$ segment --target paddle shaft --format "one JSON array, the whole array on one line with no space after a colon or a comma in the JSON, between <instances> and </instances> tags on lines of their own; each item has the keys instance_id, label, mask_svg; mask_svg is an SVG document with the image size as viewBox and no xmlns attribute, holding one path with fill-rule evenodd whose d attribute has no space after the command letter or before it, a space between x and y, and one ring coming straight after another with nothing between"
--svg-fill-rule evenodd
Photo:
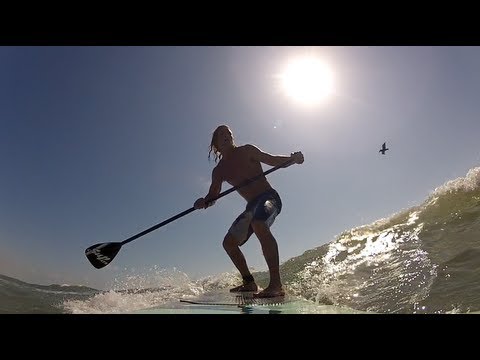
<instances>
[{"instance_id":1,"label":"paddle shaft","mask_svg":"<svg viewBox=\"0 0 480 360\"><path fill-rule=\"evenodd\" d=\"M194 211L196 207L192 207L184 211L145 230L137 234L132 236L125 240L120 243L122 246L132 241L153 231L163 226L184 216ZM221 193L217 196L209 201L215 201L226 195L259 179L260 177L265 176L289 164L293 160L289 160L282 164L276 166L252 178L237 186L235 186Z\"/></svg>"}]
</instances>

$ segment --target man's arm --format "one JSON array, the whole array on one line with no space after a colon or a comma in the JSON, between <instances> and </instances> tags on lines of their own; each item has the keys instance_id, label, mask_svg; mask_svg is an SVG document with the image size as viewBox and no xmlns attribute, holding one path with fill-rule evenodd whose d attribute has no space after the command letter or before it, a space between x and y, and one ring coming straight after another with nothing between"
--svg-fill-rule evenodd
<instances>
[{"instance_id":1,"label":"man's arm","mask_svg":"<svg viewBox=\"0 0 480 360\"><path fill-rule=\"evenodd\" d=\"M251 155L254 159L271 166L276 166L281 165L290 160L292 161L285 166L286 168L294 163L301 164L304 162L304 155L300 152L291 153L291 156L277 155L273 155L265 152L261 150L257 147L253 145L247 145L249 151Z\"/></svg>"},{"instance_id":2,"label":"man's arm","mask_svg":"<svg viewBox=\"0 0 480 360\"><path fill-rule=\"evenodd\" d=\"M200 198L195 201L194 205L195 209L206 208L215 204L215 201L209 200L216 197L220 194L221 190L222 183L223 181L220 175L220 170L216 166L212 172L212 180L208 194L204 198Z\"/></svg>"}]
</instances>

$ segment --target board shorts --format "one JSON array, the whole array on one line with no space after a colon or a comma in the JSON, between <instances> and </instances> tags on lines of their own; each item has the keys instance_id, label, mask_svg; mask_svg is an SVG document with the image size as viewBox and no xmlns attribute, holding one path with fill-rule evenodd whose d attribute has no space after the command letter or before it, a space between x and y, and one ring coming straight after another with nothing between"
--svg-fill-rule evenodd
<instances>
[{"instance_id":1,"label":"board shorts","mask_svg":"<svg viewBox=\"0 0 480 360\"><path fill-rule=\"evenodd\" d=\"M270 228L278 214L280 214L282 207L282 202L280 196L274 189L271 189L258 196L247 204L245 211L240 214L232 224L228 231L237 241L239 246L243 245L250 237L253 233L253 229L250 223L254 220L264 221L266 225Z\"/></svg>"}]
</instances>

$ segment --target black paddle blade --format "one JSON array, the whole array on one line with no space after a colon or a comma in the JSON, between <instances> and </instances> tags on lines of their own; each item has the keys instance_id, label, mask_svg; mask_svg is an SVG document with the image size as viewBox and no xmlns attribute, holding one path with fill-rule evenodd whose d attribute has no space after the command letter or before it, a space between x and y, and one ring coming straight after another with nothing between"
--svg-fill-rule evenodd
<instances>
[{"instance_id":1,"label":"black paddle blade","mask_svg":"<svg viewBox=\"0 0 480 360\"><path fill-rule=\"evenodd\" d=\"M94 267L98 269L102 268L110 263L120 250L122 243L118 242L114 242L110 243L104 243L96 244L90 247L85 250L85 254L88 259Z\"/></svg>"}]
</instances>

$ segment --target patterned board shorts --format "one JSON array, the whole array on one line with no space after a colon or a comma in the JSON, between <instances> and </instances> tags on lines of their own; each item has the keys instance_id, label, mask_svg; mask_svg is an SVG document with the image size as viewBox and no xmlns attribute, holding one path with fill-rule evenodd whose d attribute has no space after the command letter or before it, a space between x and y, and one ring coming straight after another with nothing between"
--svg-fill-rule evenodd
<instances>
[{"instance_id":1,"label":"patterned board shorts","mask_svg":"<svg viewBox=\"0 0 480 360\"><path fill-rule=\"evenodd\" d=\"M228 231L238 242L239 246L243 245L250 237L252 235L253 231L251 224L252 220L259 220L264 221L269 228L273 223L277 215L280 214L282 207L282 203L279 194L273 189L271 189L264 193L263 193L247 204L245 211L240 214L232 224Z\"/></svg>"}]
</instances>

